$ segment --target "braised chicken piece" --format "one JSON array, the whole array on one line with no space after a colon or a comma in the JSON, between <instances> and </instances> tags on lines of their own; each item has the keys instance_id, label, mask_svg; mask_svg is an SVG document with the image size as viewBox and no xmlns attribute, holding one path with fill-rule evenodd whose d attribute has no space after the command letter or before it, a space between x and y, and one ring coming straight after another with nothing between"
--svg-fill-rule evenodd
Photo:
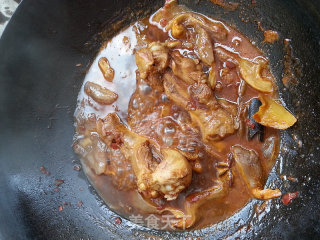
<instances>
[{"instance_id":1,"label":"braised chicken piece","mask_svg":"<svg viewBox=\"0 0 320 240\"><path fill-rule=\"evenodd\" d=\"M166 45L159 42L152 42L149 46L141 49L137 51L135 56L136 58L136 63L138 67L139 72L142 79L146 79L147 78L149 74L151 74L155 72L160 72L166 68L168 66L169 62L169 58L168 54L169 50L166 46Z\"/></svg>"},{"instance_id":2,"label":"braised chicken piece","mask_svg":"<svg viewBox=\"0 0 320 240\"><path fill-rule=\"evenodd\" d=\"M282 192L277 188L271 189L265 186L269 173L275 162L279 151L280 134L278 129L287 129L296 122L296 117L279 102L275 79L269 67L267 58L243 34L222 22L191 11L178 4L176 0L167 0L162 8L147 18L138 21L110 40L92 64L79 95L77 108L75 113L76 131L74 149L82 158L83 169L98 192L112 210L131 220L139 216L145 220L154 217L158 218L159 228L163 230L202 228L226 219L246 205L252 198L276 201Z\"/></svg>"},{"instance_id":3,"label":"braised chicken piece","mask_svg":"<svg viewBox=\"0 0 320 240\"><path fill-rule=\"evenodd\" d=\"M234 125L234 121L231 114L223 108L216 99L210 87L206 84L208 76L201 71L202 67L199 63L199 60L187 58L182 56L178 53L174 52L171 66L173 74L168 71L164 76L164 84L165 92L171 101L172 101L184 108L188 111L192 119L200 129L204 141L208 141L224 137L227 135L232 134L235 130Z\"/></svg>"},{"instance_id":4,"label":"braised chicken piece","mask_svg":"<svg viewBox=\"0 0 320 240\"><path fill-rule=\"evenodd\" d=\"M182 57L180 53L178 52L173 52L171 55L172 59L171 64L171 68L175 76L176 76L181 79L188 84L192 84L196 82L206 82L207 80L207 75L202 71L202 67L199 63L201 62L197 59L193 59L185 57Z\"/></svg>"},{"instance_id":5,"label":"braised chicken piece","mask_svg":"<svg viewBox=\"0 0 320 240\"><path fill-rule=\"evenodd\" d=\"M167 147L174 148L190 160L194 160L198 159L200 154L204 147L203 143L200 141L201 137L199 131L193 126L189 114L177 105L169 101L168 97L163 92L159 92L159 86L153 91L149 85L137 75L137 86L136 90L131 97L129 104L128 115L128 122L132 130L151 139L157 140L158 144ZM147 119L140 119L145 115ZM160 111L154 111L154 109L158 109Z\"/></svg>"},{"instance_id":6,"label":"braised chicken piece","mask_svg":"<svg viewBox=\"0 0 320 240\"><path fill-rule=\"evenodd\" d=\"M155 198L162 194L166 200L175 200L179 193L183 190L190 184L192 176L191 167L185 157L177 151L171 149L161 148L154 142L129 130L121 123L119 117L113 113L108 115L104 120L100 119L97 123L97 130L100 136L109 148L118 148L124 157L130 161L137 180L138 191L142 193L146 196Z\"/></svg>"},{"instance_id":7,"label":"braised chicken piece","mask_svg":"<svg viewBox=\"0 0 320 240\"><path fill-rule=\"evenodd\" d=\"M231 114L225 109L222 106L213 95L211 89L204 83L195 83L190 86L175 77L172 73L169 72L164 75L164 84L165 92L169 99L187 110L188 110L193 122L199 127L202 135L202 139L206 142L224 137L235 132L235 124ZM192 95L187 94L191 86Z\"/></svg>"}]
</instances>

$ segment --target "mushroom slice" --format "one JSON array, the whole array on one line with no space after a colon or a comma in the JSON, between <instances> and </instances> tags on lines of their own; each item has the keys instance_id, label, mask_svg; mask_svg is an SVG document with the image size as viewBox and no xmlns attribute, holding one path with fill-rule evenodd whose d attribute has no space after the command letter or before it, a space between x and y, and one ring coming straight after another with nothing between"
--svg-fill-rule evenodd
<instances>
[{"instance_id":1,"label":"mushroom slice","mask_svg":"<svg viewBox=\"0 0 320 240\"><path fill-rule=\"evenodd\" d=\"M272 190L274 189L264 189L264 173L257 154L252 150L248 150L238 145L232 147L233 154L235 161L236 169L237 169L250 192L252 196L258 199L262 200L266 200L274 198L281 196L281 191L278 189Z\"/></svg>"},{"instance_id":2,"label":"mushroom slice","mask_svg":"<svg viewBox=\"0 0 320 240\"><path fill-rule=\"evenodd\" d=\"M85 93L89 96L95 101L101 104L105 105L109 105L116 101L118 97L118 95L112 91L97 84L89 81L85 83L84 89Z\"/></svg>"},{"instance_id":3,"label":"mushroom slice","mask_svg":"<svg viewBox=\"0 0 320 240\"><path fill-rule=\"evenodd\" d=\"M263 104L259 107L259 111L255 114L253 115L253 119L262 125L278 129L286 129L294 125L297 120L294 116L281 105L279 104L268 96L260 94L259 98L262 103Z\"/></svg>"}]
</instances>

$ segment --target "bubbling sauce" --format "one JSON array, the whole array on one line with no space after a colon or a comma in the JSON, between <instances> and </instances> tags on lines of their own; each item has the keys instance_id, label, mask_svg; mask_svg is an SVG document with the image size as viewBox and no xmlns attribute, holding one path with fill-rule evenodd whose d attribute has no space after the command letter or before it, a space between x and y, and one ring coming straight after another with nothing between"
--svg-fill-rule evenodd
<instances>
[{"instance_id":1,"label":"bubbling sauce","mask_svg":"<svg viewBox=\"0 0 320 240\"><path fill-rule=\"evenodd\" d=\"M111 39L99 54L89 70L79 94L77 108L75 113L76 131L74 149L80 155L84 171L100 195L111 209L125 217L140 215L146 218L152 214L162 220L170 214L172 221L171 225L165 226L164 221L159 221L159 227L179 229L186 228L202 228L226 219L240 209L253 197L259 196L266 199L278 196L278 192L273 196L259 195L278 154L279 146L279 131L265 126L262 137L248 137L248 131L255 128L248 115L249 108L253 98L257 99L261 93L243 79L240 61L256 62L257 58L267 62L262 53L242 34L224 23L190 11L174 2L169 2L150 17L139 21L130 26ZM136 161L130 154L139 152L125 139L141 139L147 143L153 161L146 171L152 178L157 168L165 158L164 149L178 155L182 162L190 167L189 175L191 180L177 179L175 187L180 183L182 190L172 193L168 184L169 189L163 190L160 182L154 188L146 181L147 190L141 185L142 181L135 167ZM168 94L169 77L180 80L182 90L185 86L188 101L186 105L175 99L177 93ZM185 73L182 65L179 73L179 63L191 60L203 79L198 82L191 83L183 80L191 76ZM98 91L95 96L99 99L101 88L106 89L118 95L108 104L102 104L90 95L93 91ZM218 133L213 136L206 127L218 120L210 120L210 108L213 114L224 113ZM158 46L157 54L168 58L166 66L159 71L160 64L156 58L152 46ZM201 86L206 90L210 88L210 104L197 95ZM111 114L119 118L121 127L109 126L106 119ZM100 59L104 60L112 77L107 81L99 63ZM146 68L149 54L154 62L143 78L142 68ZM184 15L184 20L174 22L172 29L168 29L169 24L179 15ZM263 93L277 99L276 85L271 81L273 89L272 93ZM211 66L205 63L210 56L205 51L213 51L213 60ZM260 74L273 79L267 67ZM217 190L218 183L222 183L223 194L212 192ZM202 80L210 78L210 73L214 80L214 86ZM179 39L174 27L184 32ZM139 53L144 63L135 62ZM185 214L183 227L181 227L181 214ZM259 176L246 176L250 172L256 172ZM205 49L208 38L212 48ZM170 172L170 166L165 166L163 172ZM90 83L92 91L85 91ZM229 121L233 121L230 126L223 126ZM250 162L243 163L245 158L250 158ZM253 167L252 171L242 167ZM93 84L97 84L100 88L95 89ZM107 140L109 136L113 137L112 141ZM130 151L126 154L125 145ZM225 33L223 38L221 31Z\"/></svg>"}]
</instances>

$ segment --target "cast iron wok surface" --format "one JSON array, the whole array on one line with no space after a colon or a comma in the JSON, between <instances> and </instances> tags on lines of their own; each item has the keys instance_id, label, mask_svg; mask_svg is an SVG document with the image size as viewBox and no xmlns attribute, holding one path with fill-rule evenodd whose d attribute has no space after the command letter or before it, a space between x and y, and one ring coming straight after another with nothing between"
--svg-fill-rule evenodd
<instances>
[{"instance_id":1,"label":"cast iron wok surface","mask_svg":"<svg viewBox=\"0 0 320 240\"><path fill-rule=\"evenodd\" d=\"M0 40L0 239L143 239L154 236L170 239L201 236L205 239L227 238L316 239L320 237L320 196L319 192L320 182L319 134L320 104L318 93L320 92L319 61L320 28L319 1L285 0L256 1L256 5L252 6L250 1L242 1L240 7L234 12L226 11L206 1L180 1L192 9L228 22L250 37L269 56L272 68L278 80L280 95L286 106L298 116L298 123L291 129L282 133L281 154L268 182L269 186L280 186L283 192L292 192L299 191L300 197L287 206L282 205L279 200L272 200L270 210L259 216L255 214L254 205L262 202L253 201L237 214L223 222L200 231L171 233L152 230L132 224L124 218L119 226L113 220L118 216L107 208L89 184L83 172L73 170L74 164L80 164L71 147L74 132L73 123L73 114L76 104L77 95L87 70L102 44L101 43L135 20L151 13L162 5L163 1L141 0L135 1L117 0L24 0L18 8ZM282 61L284 53L282 41L285 37L292 39L293 54L300 59L303 71L297 86L285 89L280 80L283 67ZM262 44L263 34L258 30L255 20L260 20L264 27L279 31L281 40L274 45ZM279 180L278 173L298 178L299 182L293 183ZM66 182L60 186L60 192L54 192L54 179L62 179ZM52 174L48 176L41 173L40 166L44 166ZM62 211L57 210L66 202L72 206L65 205ZM298 147L297 140L302 140L302 148ZM79 201L83 202L83 206L77 206Z\"/></svg>"}]
</instances>

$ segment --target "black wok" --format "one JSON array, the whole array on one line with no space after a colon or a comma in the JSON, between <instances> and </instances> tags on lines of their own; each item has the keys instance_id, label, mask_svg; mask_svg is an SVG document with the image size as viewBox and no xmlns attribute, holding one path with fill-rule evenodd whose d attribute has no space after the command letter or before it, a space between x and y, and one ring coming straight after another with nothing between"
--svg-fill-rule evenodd
<instances>
[{"instance_id":1,"label":"black wok","mask_svg":"<svg viewBox=\"0 0 320 240\"><path fill-rule=\"evenodd\" d=\"M0 239L143 239L154 236L170 239L201 236L205 239L227 238L316 239L320 237L320 193L320 167L319 140L320 100L318 95L320 91L319 62L320 48L320 2L312 0L256 0L256 5L252 6L251 1L243 1L239 9L234 12L227 11L214 5L207 1L180 1L192 9L228 22L250 37L269 56L274 73L278 80L280 95L286 106L298 116L298 123L291 129L282 133L281 154L267 184L274 184L281 187L282 192L292 192L299 191L300 196L287 206L282 205L279 200L272 201L270 210L257 217L254 210L255 204L262 204L258 201L252 201L239 213L223 222L200 231L171 233L152 230L132 224L123 218L121 224L115 224L116 214L109 210L89 184L83 172L74 170L74 166L80 162L71 147L74 132L73 123L73 114L76 104L77 95L87 70L103 42L125 26L159 8L164 1L144 0L131 1L117 0L23 0L7 27L0 41L0 216ZM284 37L292 39L293 54L300 59L303 73L296 86L285 89L281 81ZM254 20L258 20L267 28L279 31L281 40L274 45L262 44L263 36ZM298 182L279 181L278 174L296 177ZM60 192L54 192L56 178L66 181L60 186ZM49 177L40 171L42 165L51 173ZM302 140L302 147L299 148L298 140ZM64 206L63 210L59 212L59 206Z\"/></svg>"}]
</instances>

